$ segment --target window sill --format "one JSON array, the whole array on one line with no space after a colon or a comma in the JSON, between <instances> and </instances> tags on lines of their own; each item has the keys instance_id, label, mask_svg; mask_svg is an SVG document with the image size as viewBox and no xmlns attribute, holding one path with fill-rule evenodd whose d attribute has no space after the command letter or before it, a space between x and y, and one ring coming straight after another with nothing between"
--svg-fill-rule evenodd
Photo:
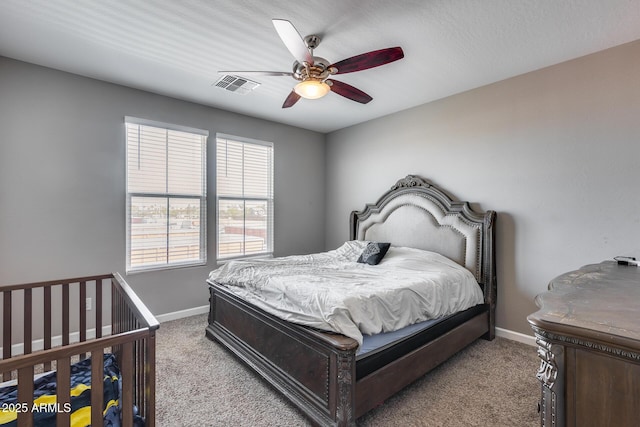
<instances>
[{"instance_id":1,"label":"window sill","mask_svg":"<svg viewBox=\"0 0 640 427\"><path fill-rule=\"evenodd\" d=\"M223 265L231 261L240 260L264 259L269 259L274 258L273 253L269 253L267 254L262 254L246 256L242 256L225 258L217 258L216 262L218 266Z\"/></svg>"},{"instance_id":2,"label":"window sill","mask_svg":"<svg viewBox=\"0 0 640 427\"><path fill-rule=\"evenodd\" d=\"M179 264L163 265L143 267L139 267L131 269L126 269L126 275L134 275L142 273L154 272L159 271L180 269L194 267L201 267L207 264L206 260L202 261L190 263Z\"/></svg>"}]
</instances>

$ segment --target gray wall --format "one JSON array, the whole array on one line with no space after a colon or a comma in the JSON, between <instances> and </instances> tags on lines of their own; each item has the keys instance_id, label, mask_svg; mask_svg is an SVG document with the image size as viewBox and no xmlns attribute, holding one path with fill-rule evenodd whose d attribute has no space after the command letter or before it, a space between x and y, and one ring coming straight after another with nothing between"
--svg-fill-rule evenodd
<instances>
[{"instance_id":1,"label":"gray wall","mask_svg":"<svg viewBox=\"0 0 640 427\"><path fill-rule=\"evenodd\" d=\"M126 279L155 315L206 305L208 296L205 283L208 272L215 267L215 179L215 133L219 132L274 142L275 157L275 255L316 252L324 249L324 135L131 89L0 57L0 284L11 284L125 270L125 147L123 118L127 115L209 130L208 175L208 266L129 275Z\"/></svg>"},{"instance_id":2,"label":"gray wall","mask_svg":"<svg viewBox=\"0 0 640 427\"><path fill-rule=\"evenodd\" d=\"M311 132L64 73L0 57L0 284L5 284L125 270L124 115L129 115L210 130L208 166L213 164L213 134L221 132L275 142L276 170L276 255L307 253L334 248L348 237L348 213L376 200L395 180L409 173L417 173L444 187L457 198L477 202L477 208L498 210L497 241L499 286L498 327L530 334L525 316L536 309L532 298L547 287L548 280L565 271L621 254L640 255L640 198L637 194L640 175L640 42L636 42L474 90L326 135ZM210 254L208 266L127 276L128 281L157 315L207 304L204 280L215 264ZM209 230L214 230L215 170L209 167ZM215 248L214 234L209 233L208 247Z\"/></svg>"},{"instance_id":3,"label":"gray wall","mask_svg":"<svg viewBox=\"0 0 640 427\"><path fill-rule=\"evenodd\" d=\"M640 40L632 43L470 91L327 135L326 210L327 249L335 247L348 237L347 219L350 211L363 208L365 203L374 201L399 178L411 173L418 174L443 187L459 199L477 202L477 208L497 210L497 262L498 284L497 327L532 335L525 316L536 310L533 297L544 290L550 280L563 272L622 254L640 254Z\"/></svg>"}]
</instances>

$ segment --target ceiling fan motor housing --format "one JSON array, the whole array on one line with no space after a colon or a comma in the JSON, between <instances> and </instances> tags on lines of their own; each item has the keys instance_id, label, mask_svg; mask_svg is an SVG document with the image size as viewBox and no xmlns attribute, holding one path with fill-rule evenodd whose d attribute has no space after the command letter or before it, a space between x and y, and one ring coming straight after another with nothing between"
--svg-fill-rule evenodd
<instances>
[{"instance_id":1,"label":"ceiling fan motor housing","mask_svg":"<svg viewBox=\"0 0 640 427\"><path fill-rule=\"evenodd\" d=\"M313 65L309 65L305 63L301 63L297 61L294 61L293 66L293 74L295 79L302 81L309 79L326 80L330 75L335 74L335 70L329 67L330 63L324 58L313 56Z\"/></svg>"}]
</instances>

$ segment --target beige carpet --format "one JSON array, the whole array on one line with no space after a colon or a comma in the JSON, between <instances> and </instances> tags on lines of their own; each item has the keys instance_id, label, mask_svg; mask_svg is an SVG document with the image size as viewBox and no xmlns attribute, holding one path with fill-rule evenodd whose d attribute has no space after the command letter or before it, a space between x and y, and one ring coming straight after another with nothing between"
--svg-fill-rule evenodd
<instances>
[{"instance_id":1,"label":"beige carpet","mask_svg":"<svg viewBox=\"0 0 640 427\"><path fill-rule=\"evenodd\" d=\"M358 420L358 426L427 426L431 427L484 426L526 427L540 425L536 410L541 386L534 376L539 363L534 347L500 338L490 342L479 340L427 375ZM161 324L157 339L157 423L158 427L195 426L308 426L308 420L282 396L220 346L205 337L206 315L200 315Z\"/></svg>"}]
</instances>

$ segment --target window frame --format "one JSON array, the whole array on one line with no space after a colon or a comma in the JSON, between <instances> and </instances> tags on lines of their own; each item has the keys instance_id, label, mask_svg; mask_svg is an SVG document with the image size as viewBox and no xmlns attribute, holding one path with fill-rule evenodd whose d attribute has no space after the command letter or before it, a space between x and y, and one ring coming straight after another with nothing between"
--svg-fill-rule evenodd
<instances>
[{"instance_id":1,"label":"window frame","mask_svg":"<svg viewBox=\"0 0 640 427\"><path fill-rule=\"evenodd\" d=\"M262 258L272 257L274 252L274 203L275 197L274 193L275 157L275 151L274 144L271 142L222 133L216 133L216 211L215 215L216 231L216 259L217 263L222 264L232 260L239 259ZM270 197L236 196L221 196L218 190L218 145L221 140L227 140L246 145L251 145L269 147L269 180L268 184ZM267 206L267 227L266 250L258 253L246 253L239 255L225 256L221 256L220 252L221 236L220 229L221 225L220 214L220 200L252 202L266 202ZM245 217L242 221L246 221Z\"/></svg>"},{"instance_id":2,"label":"window frame","mask_svg":"<svg viewBox=\"0 0 640 427\"><path fill-rule=\"evenodd\" d=\"M124 120L125 144L125 173L126 215L125 219L126 223L126 273L128 274L172 269L206 265L207 260L207 147L208 131L195 128L140 118L125 116ZM175 131L193 134L201 136L201 194L170 193L168 189L164 192L130 192L129 169L129 152L128 125L146 126L170 131ZM132 198L160 198L166 200L167 206L166 231L165 235L167 242L166 248L167 254L166 262L149 263L144 265L132 266L131 250L132 230ZM190 199L198 200L200 205L199 212L199 224L198 229L199 239L199 259L169 261L170 248L169 241L171 235L170 206L171 200ZM168 171L170 167L168 160L164 167ZM169 157L167 152L167 161Z\"/></svg>"}]
</instances>

